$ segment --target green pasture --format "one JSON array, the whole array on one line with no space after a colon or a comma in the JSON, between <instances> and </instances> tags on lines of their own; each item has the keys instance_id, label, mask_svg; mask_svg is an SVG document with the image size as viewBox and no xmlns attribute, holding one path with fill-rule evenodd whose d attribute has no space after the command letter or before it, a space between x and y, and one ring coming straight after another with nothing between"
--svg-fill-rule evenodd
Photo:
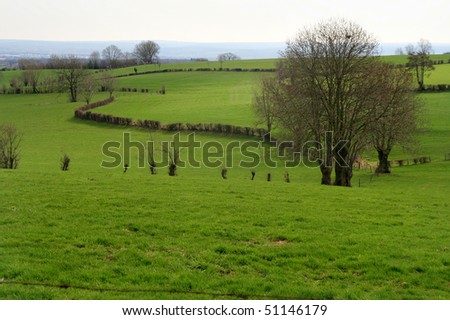
<instances>
[{"instance_id":1,"label":"green pasture","mask_svg":"<svg viewBox=\"0 0 450 320\"><path fill-rule=\"evenodd\" d=\"M157 71L176 69L193 69L191 70L210 68L208 69L217 70L221 68L226 69L234 69L238 68L245 69L271 69L275 68L279 59L251 59L249 60L240 60L224 61L222 64L218 61L205 61L173 63L169 63L145 65L141 65L133 67L124 68L113 70L113 74L117 75L134 74L135 72L134 68L136 68L138 73Z\"/></svg>"},{"instance_id":2,"label":"green pasture","mask_svg":"<svg viewBox=\"0 0 450 320\"><path fill-rule=\"evenodd\" d=\"M234 166L228 170L228 180L221 179L221 168L179 168L177 177L168 177L167 168L159 167L157 175L150 175L148 167L138 169L137 148L133 148L129 171L123 173L123 163L112 169L102 168L100 164L111 159L102 154L102 146L109 141L122 141L123 133L128 131L134 141L170 141L173 133L141 130L73 119L73 110L81 105L68 103L66 95L0 95L0 122L13 122L23 132L22 159L18 170L0 170L0 280L0 299L159 299L266 298L287 297L295 299L450 299L449 184L450 161L443 161L444 153L450 153L450 93L422 93L424 123L418 137L420 154L432 156L432 163L394 169L391 176L375 176L368 170L355 171L352 188L321 187L319 170L302 166L289 169L290 183L283 182L286 169L280 165L274 169L261 165L256 168L256 179L251 182L251 169L237 167L240 160L249 160L233 148ZM138 93L117 93L114 103L96 110L106 113L171 122L217 122L252 126L254 119L249 104L253 85L260 73L179 72L120 78L118 85L159 90L164 83L168 94ZM246 142L249 137L197 134L195 138L203 144L214 140L225 146L234 141ZM58 161L64 152L72 158L69 171L61 172ZM52 286L28 286L8 284L25 282ZM410 156L398 148L392 156L405 157ZM200 160L204 154L197 149L194 156ZM272 175L272 182L265 181L269 171ZM97 95L94 100L104 99L105 95ZM181 156L186 161L188 156L184 150Z\"/></svg>"},{"instance_id":3,"label":"green pasture","mask_svg":"<svg viewBox=\"0 0 450 320\"><path fill-rule=\"evenodd\" d=\"M435 69L431 71L426 75L425 80L425 84L450 84L450 64L445 64L441 65L438 65L434 66Z\"/></svg>"},{"instance_id":4,"label":"green pasture","mask_svg":"<svg viewBox=\"0 0 450 320\"><path fill-rule=\"evenodd\" d=\"M151 93L117 93L118 98L114 103L99 109L99 112L129 117L136 119L149 119L158 120L163 123L184 122L196 123L200 122L209 123L208 122L249 126L255 126L255 117L250 107L253 91L259 78L263 77L266 73L210 72L173 72L166 73L136 76L117 79L117 88L144 88L149 89ZM163 95L156 93L164 85L167 93Z\"/></svg>"}]
</instances>

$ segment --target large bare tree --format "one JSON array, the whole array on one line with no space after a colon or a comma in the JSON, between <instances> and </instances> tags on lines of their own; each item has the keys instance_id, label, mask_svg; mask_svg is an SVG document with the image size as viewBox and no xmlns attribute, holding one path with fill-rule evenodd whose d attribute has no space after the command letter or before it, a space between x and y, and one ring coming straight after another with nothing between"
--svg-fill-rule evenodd
<instances>
[{"instance_id":1,"label":"large bare tree","mask_svg":"<svg viewBox=\"0 0 450 320\"><path fill-rule=\"evenodd\" d=\"M327 21L301 31L293 41L289 42L284 54L286 61L284 65L286 75L292 89L303 101L302 106L305 110L305 116L312 116L309 126L312 132L316 133L314 139L320 139L321 145L329 147L328 152L332 152L335 168L335 185L344 186L351 186L352 168L356 156L367 143L366 128L370 121L367 115L371 106L369 95L374 85L366 80L367 71L377 52L378 44L376 40L358 25L349 21L340 19ZM331 138L326 132L333 132ZM332 164L326 163L328 167Z\"/></svg>"},{"instance_id":2,"label":"large bare tree","mask_svg":"<svg viewBox=\"0 0 450 320\"><path fill-rule=\"evenodd\" d=\"M136 45L133 53L137 59L139 63L146 64L151 64L157 62L158 58L158 55L160 48L158 44L152 41L143 41Z\"/></svg>"},{"instance_id":3,"label":"large bare tree","mask_svg":"<svg viewBox=\"0 0 450 320\"><path fill-rule=\"evenodd\" d=\"M411 86L411 75L406 68L400 69L380 61L377 56L377 42L359 26L346 20L330 20L298 33L298 37L289 43L284 53L285 59L279 63L274 84L261 86L261 90L270 97L265 99L274 103L274 113L280 126L298 146L303 146L307 141L309 160L315 160L321 169L322 177L322 184L332 184L332 173L334 168L335 175L334 184L340 186L351 186L353 164L357 156L370 145L376 146L380 159L379 173L385 169L389 153L394 145L409 141L415 130L417 110L417 102Z\"/></svg>"}]
</instances>

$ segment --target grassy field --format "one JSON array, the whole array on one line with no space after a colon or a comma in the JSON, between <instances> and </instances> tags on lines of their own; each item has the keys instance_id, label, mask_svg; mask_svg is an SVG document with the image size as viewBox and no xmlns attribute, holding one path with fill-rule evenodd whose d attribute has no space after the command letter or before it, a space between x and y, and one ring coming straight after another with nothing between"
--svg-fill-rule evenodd
<instances>
[{"instance_id":1,"label":"grassy field","mask_svg":"<svg viewBox=\"0 0 450 320\"><path fill-rule=\"evenodd\" d=\"M147 88L154 92L160 89L163 84L166 89L166 95L152 93L148 94L135 93L129 94L118 93L118 98L116 102L103 108L99 109L100 112L130 117L137 119L151 119L158 120L164 123L181 122L217 122L228 124L251 126L255 126L254 115L250 107L252 96L252 91L256 86L257 80L265 74L263 73L213 72L176 72L129 77L118 79L117 87Z\"/></svg>"},{"instance_id":2,"label":"grassy field","mask_svg":"<svg viewBox=\"0 0 450 320\"><path fill-rule=\"evenodd\" d=\"M395 168L393 175L377 177L366 171L355 171L354 188L321 187L319 170L302 167L290 169L291 184L283 181L284 168L270 169L261 166L256 169L256 181L250 181L250 169L233 167L224 181L220 176L220 168L180 168L177 177L169 177L165 168L159 168L156 176L150 175L148 168L139 169L134 157L126 174L121 167L106 169L99 166L105 158L101 151L102 145L111 140L121 141L123 132L130 132L135 141L148 141L150 133L142 130L84 122L73 118L73 111L78 105L68 103L65 95L0 95L0 122L13 122L24 132L22 161L17 171L0 170L0 278L7 282L28 282L50 286L0 284L0 299L162 299L259 298L288 297L300 299L450 299L449 192L450 161L443 161L444 153L450 153L450 93L423 94L425 126L418 138L421 143L421 153L432 156L432 164ZM98 110L109 113L167 121L218 122L246 125L254 124L248 104L252 84L258 73L191 73L150 75L125 78L119 83L159 89L161 83L166 85L167 95L120 93L114 103ZM224 145L240 137L200 134L196 138L203 143L214 140ZM59 159L64 151L72 158L70 171L59 171ZM154 141L171 140L170 133L151 132ZM268 172L272 174L273 182L264 181ZM235 163L244 158L235 152ZM399 149L393 156L406 156Z\"/></svg>"},{"instance_id":3,"label":"grassy field","mask_svg":"<svg viewBox=\"0 0 450 320\"><path fill-rule=\"evenodd\" d=\"M267 76L267 73L251 72L170 72L166 73L151 74L120 78L116 81L118 88L126 88L149 89L152 93L117 93L118 99L112 104L97 110L101 113L118 115L135 119L145 119L158 120L163 123L184 122L194 123L203 122L221 123L248 126L255 126L257 121L251 109L252 93L259 78ZM430 84L450 83L450 64L439 65L425 81ZM437 108L447 108L447 94L424 94L424 104L431 104ZM155 94L164 85L167 91L166 95ZM429 153L433 153L431 149L426 151Z\"/></svg>"},{"instance_id":4,"label":"grassy field","mask_svg":"<svg viewBox=\"0 0 450 320\"><path fill-rule=\"evenodd\" d=\"M236 68L247 69L271 69L275 68L279 59L255 59L253 60L245 60L225 61L222 65L217 61L190 62L178 63L167 63L159 65L155 64L151 65L143 65L134 67L122 68L113 70L112 74L116 76L122 75L135 74L135 67L138 73L153 71L157 71L175 69L180 69L191 70L206 68L214 69L225 68L232 69ZM448 68L449 64L444 65L436 65L436 70L431 73L431 77L427 83L431 84L448 83ZM4 85L9 86L10 80L14 78L20 79L22 71L18 70L12 71L0 71L0 87ZM407 55L391 55L389 56L381 56L381 59L388 62L399 64L403 64L407 63ZM443 60L446 64L450 58L450 54L437 54L435 55L431 55L431 60ZM42 78L50 75L54 72L51 70L43 70L41 76Z\"/></svg>"},{"instance_id":5,"label":"grassy field","mask_svg":"<svg viewBox=\"0 0 450 320\"><path fill-rule=\"evenodd\" d=\"M155 64L151 65L145 65L137 66L136 68L138 72L158 71L166 69L202 69L206 68L215 69L224 68L233 69L237 68L246 69L271 69L275 68L279 59L255 59L251 60L240 60L224 61L222 64L218 61L205 61L193 62L171 63L166 63L159 65ZM134 67L124 68L115 70L112 72L116 75L131 74L135 73Z\"/></svg>"}]
</instances>

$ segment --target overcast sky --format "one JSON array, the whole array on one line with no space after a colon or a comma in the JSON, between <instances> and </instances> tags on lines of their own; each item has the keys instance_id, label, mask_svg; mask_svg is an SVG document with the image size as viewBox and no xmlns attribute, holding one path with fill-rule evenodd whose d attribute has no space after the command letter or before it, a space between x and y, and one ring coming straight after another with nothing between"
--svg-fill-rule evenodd
<instances>
[{"instance_id":1,"label":"overcast sky","mask_svg":"<svg viewBox=\"0 0 450 320\"><path fill-rule=\"evenodd\" d=\"M317 0L129 0L17 0L1 0L0 39L53 40L171 40L201 42L283 42L294 37L298 30L329 18L346 18L359 24L383 43L394 42L417 42L421 37L433 43L450 43L450 0L373 0L369 1L357 0L339 0L335 1Z\"/></svg>"}]
</instances>

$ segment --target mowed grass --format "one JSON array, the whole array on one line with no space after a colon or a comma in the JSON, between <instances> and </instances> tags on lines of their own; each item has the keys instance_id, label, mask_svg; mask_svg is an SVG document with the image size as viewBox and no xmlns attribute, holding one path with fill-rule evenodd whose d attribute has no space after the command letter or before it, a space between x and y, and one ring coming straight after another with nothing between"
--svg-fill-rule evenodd
<instances>
[{"instance_id":1,"label":"mowed grass","mask_svg":"<svg viewBox=\"0 0 450 320\"><path fill-rule=\"evenodd\" d=\"M178 177L168 177L165 168L159 168L157 176L150 176L148 168L138 169L135 157L126 175L121 167L106 170L99 165L104 160L110 160L101 153L102 144L110 140L120 140L124 132L131 132L134 141L145 141L151 133L140 130L73 120L74 104L68 104L65 95L9 96L0 95L0 122L14 122L24 133L22 161L17 171L0 170L0 277L7 281L40 283L56 287L0 284L0 299L165 299L230 298L229 294L235 294L235 298L259 298L288 297L300 299L450 299L449 184L450 161L435 158L431 164L397 168L391 176L373 177L369 171L355 171L354 188L321 187L319 170L301 167L290 170L291 184L283 181L284 169L256 168L256 181L250 181L250 169L235 167L229 170L227 181L220 178L220 168L180 169ZM441 154L449 146L450 116L447 106L450 94L424 94L427 125L426 134L419 137L424 147L434 154ZM224 145L238 138L219 135L197 135L201 142L216 140ZM69 172L60 172L58 163L63 151L73 158ZM160 141L172 138L168 133L152 132L153 139ZM273 182L265 181L266 172L272 172ZM126 98L129 94L119 97L111 106ZM216 116L221 120L223 109L218 109ZM92 291L103 287L112 291Z\"/></svg>"}]
</instances>

